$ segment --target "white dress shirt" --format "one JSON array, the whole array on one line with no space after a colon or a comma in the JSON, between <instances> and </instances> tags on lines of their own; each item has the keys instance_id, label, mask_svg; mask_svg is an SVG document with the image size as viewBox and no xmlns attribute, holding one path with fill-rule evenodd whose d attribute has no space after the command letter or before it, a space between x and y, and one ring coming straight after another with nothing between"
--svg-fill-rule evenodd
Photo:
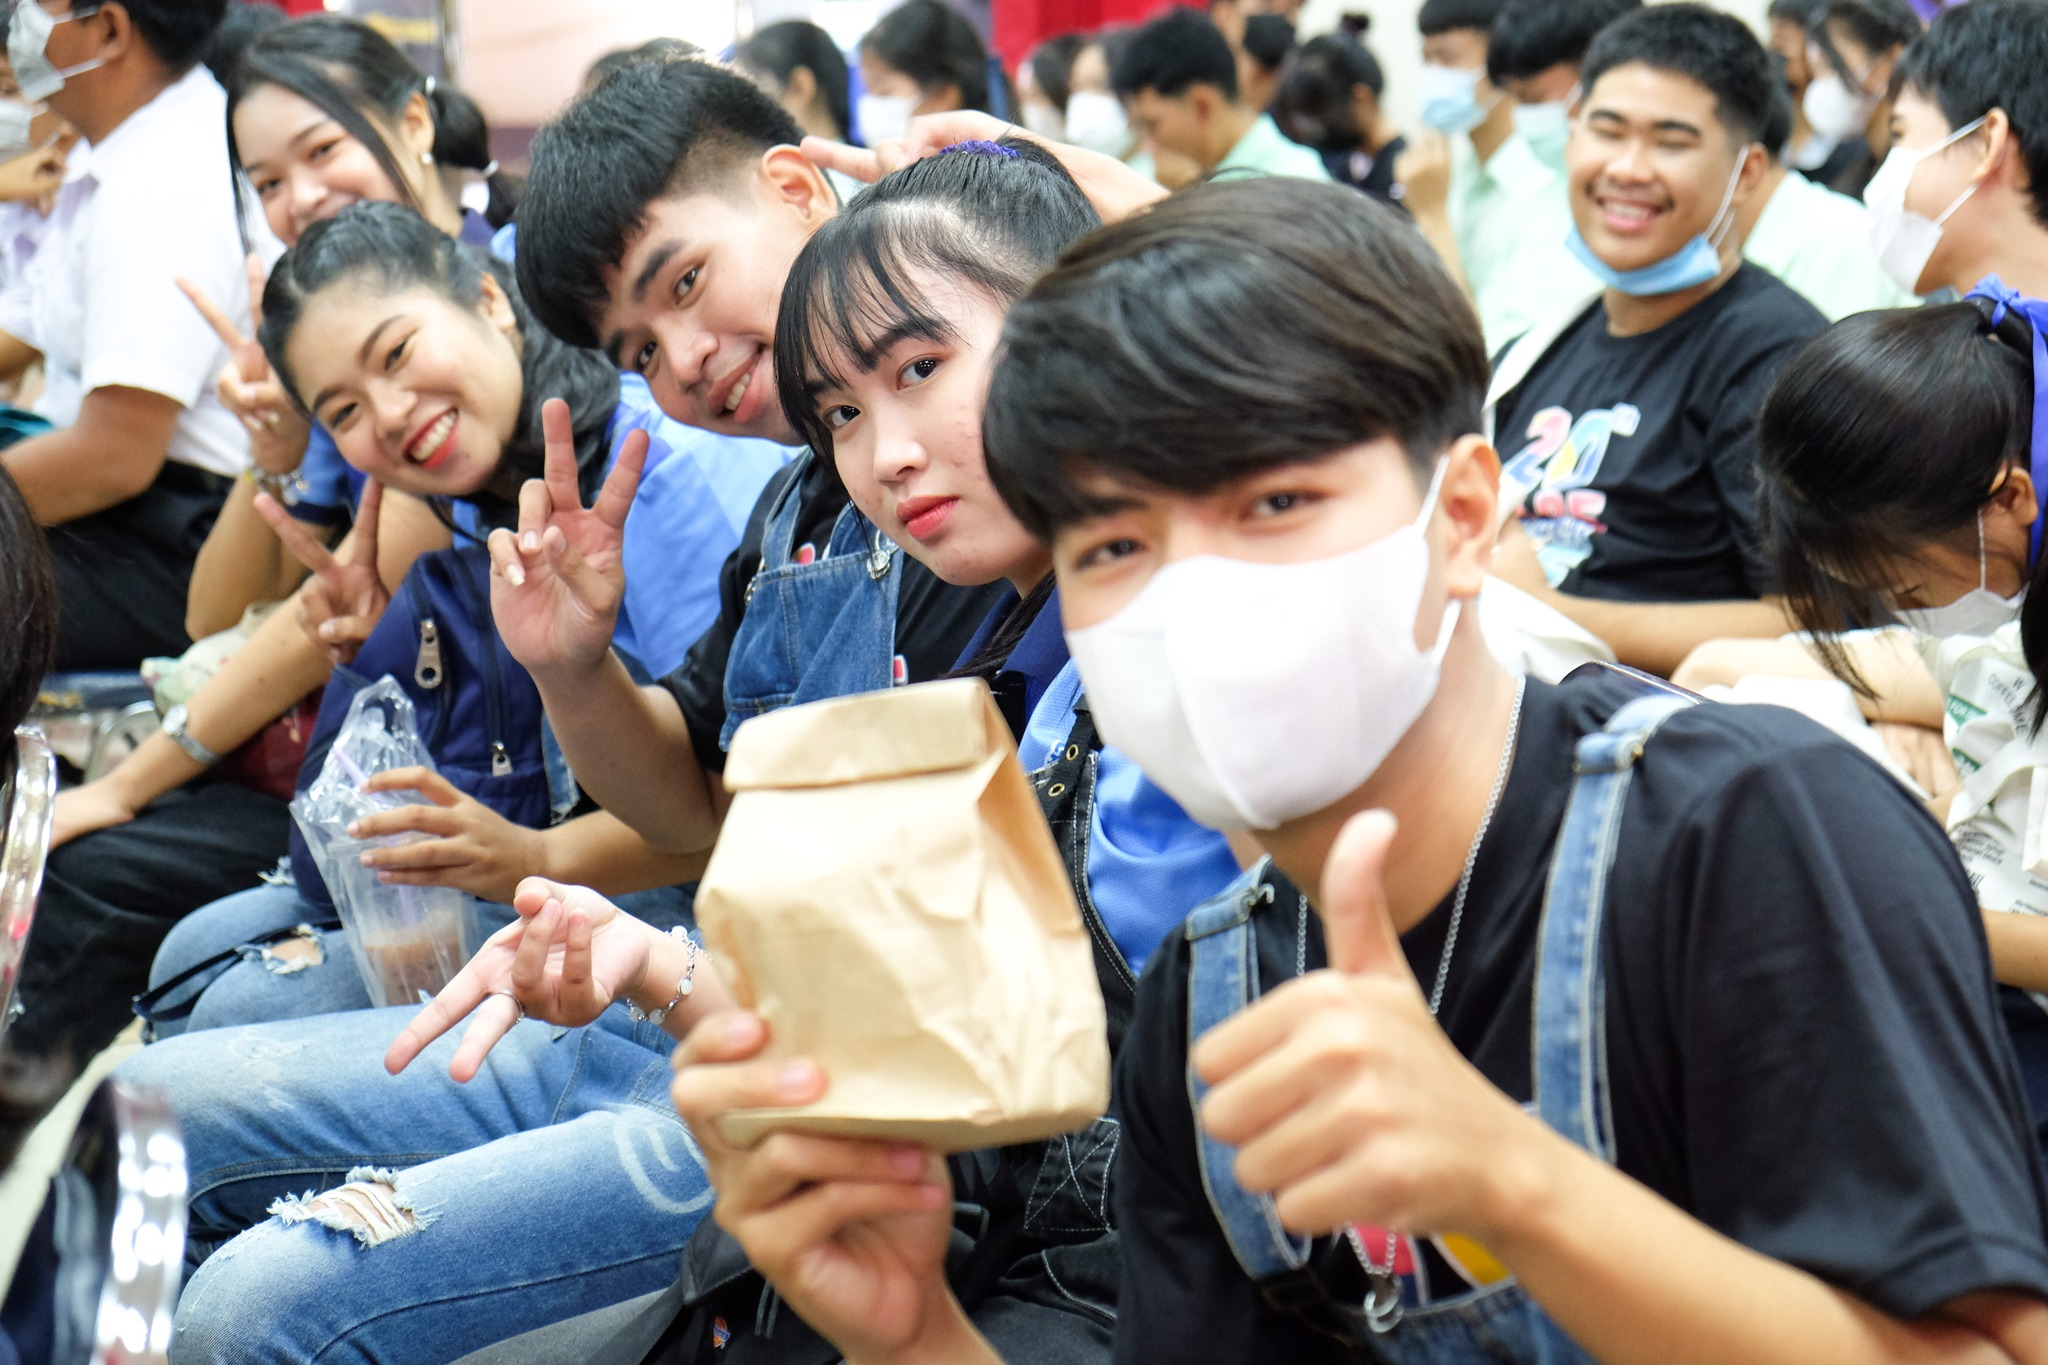
<instances>
[{"instance_id":1,"label":"white dress shirt","mask_svg":"<svg viewBox=\"0 0 2048 1365\"><path fill-rule=\"evenodd\" d=\"M168 445L169 460L232 476L248 465L246 431L214 395L215 380L228 357L224 346L175 283L181 275L197 284L246 330L249 317L247 281L225 134L225 94L205 66L197 65L97 143L73 149L84 168L65 183L42 244L25 271L0 292L0 328L39 349L45 358L46 388L36 410L60 426L75 422L83 395L103 386L123 386L163 394L183 407ZM250 225L267 260L278 250L259 216Z\"/></svg>"}]
</instances>

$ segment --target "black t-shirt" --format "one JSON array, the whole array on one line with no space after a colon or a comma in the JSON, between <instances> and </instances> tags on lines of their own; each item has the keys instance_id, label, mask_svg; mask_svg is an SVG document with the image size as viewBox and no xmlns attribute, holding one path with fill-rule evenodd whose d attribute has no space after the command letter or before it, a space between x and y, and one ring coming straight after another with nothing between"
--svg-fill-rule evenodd
<instances>
[{"instance_id":1,"label":"black t-shirt","mask_svg":"<svg viewBox=\"0 0 2048 1365\"><path fill-rule=\"evenodd\" d=\"M1851 747L1787 710L1705 705L1672 716L1648 744L1627 799L1603 932L1611 1096L1620 1169L1714 1229L1906 1318L1972 1291L2005 1287L2048 1297L2043 1181L2018 1077L2003 1033L1974 896L1943 830L1906 793ZM1185 1078L1188 944L1176 933L1146 967L1135 1019L1117 1064L1116 1102L1125 1128L1115 1198L1124 1256L1116 1361L1353 1360L1297 1319L1270 1310L1231 1255L1201 1185ZM1627 699L1624 686L1605 679L1528 689L1511 777L1476 868L1439 1018L1454 1044L1511 1098L1529 1101L1534 946L1546 877L1572 779L1572 747ZM1296 893L1286 886L1254 916L1262 989L1293 976L1299 947ZM1449 910L1442 904L1402 940L1420 981L1434 979ZM1325 1240L1315 1262L1335 1281L1347 1260ZM1324 965L1322 938L1310 913L1306 964Z\"/></svg>"},{"instance_id":2,"label":"black t-shirt","mask_svg":"<svg viewBox=\"0 0 2048 1365\"><path fill-rule=\"evenodd\" d=\"M1561 335L1523 381L1497 405L1495 433L1508 478L1533 489L1522 505L1523 526L1536 542L1555 582L1559 567L1569 567L1560 585L1565 592L1596 598L1647 602L1746 599L1768 592L1771 580L1755 536L1755 419L1765 393L1787 353L1827 325L1811 304L1766 272L1746 263L1717 291L1663 327L1630 338L1609 335L1604 307L1596 303Z\"/></svg>"},{"instance_id":3,"label":"black t-shirt","mask_svg":"<svg viewBox=\"0 0 2048 1365\"><path fill-rule=\"evenodd\" d=\"M769 479L750 516L744 535L721 569L719 616L689 651L682 664L659 682L676 698L689 728L693 749L707 772L722 772L726 756L718 741L727 715L724 686L729 655L746 607L746 591L761 563L764 531L770 508L799 466L795 461ZM895 652L903 658L908 682L944 677L958 660L961 650L1009 585L1001 581L979 588L961 588L944 583L914 558L904 554L897 610ZM805 485L799 492L797 543L823 547L849 498L827 460L810 460Z\"/></svg>"}]
</instances>

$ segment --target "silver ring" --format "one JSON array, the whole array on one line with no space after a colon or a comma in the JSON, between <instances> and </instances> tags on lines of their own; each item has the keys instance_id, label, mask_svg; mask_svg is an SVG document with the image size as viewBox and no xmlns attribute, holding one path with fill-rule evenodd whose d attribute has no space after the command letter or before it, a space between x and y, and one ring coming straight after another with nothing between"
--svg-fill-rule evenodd
<instances>
[{"instance_id":1,"label":"silver ring","mask_svg":"<svg viewBox=\"0 0 2048 1365\"><path fill-rule=\"evenodd\" d=\"M517 1011L517 1021L524 1021L528 1015L523 1005L515 995L508 991L492 991L490 996L506 998L514 1004Z\"/></svg>"}]
</instances>

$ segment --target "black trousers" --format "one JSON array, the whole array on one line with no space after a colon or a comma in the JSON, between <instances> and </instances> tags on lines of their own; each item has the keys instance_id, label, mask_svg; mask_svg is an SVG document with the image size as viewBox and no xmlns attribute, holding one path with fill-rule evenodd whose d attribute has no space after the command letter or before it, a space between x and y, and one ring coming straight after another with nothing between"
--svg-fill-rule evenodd
<instances>
[{"instance_id":1,"label":"black trousers","mask_svg":"<svg viewBox=\"0 0 2048 1365\"><path fill-rule=\"evenodd\" d=\"M168 461L150 488L136 498L48 530L60 600L59 671L134 669L144 657L179 655L191 644L184 627L187 596L194 560L212 527L231 484L228 478Z\"/></svg>"},{"instance_id":2,"label":"black trousers","mask_svg":"<svg viewBox=\"0 0 2048 1365\"><path fill-rule=\"evenodd\" d=\"M82 836L53 851L26 948L17 995L25 1011L5 1033L6 1049L34 1057L65 1057L79 1067L111 1042L132 1018L131 999L147 987L149 968L164 937L180 918L222 897L253 887L286 850L290 824L287 806L276 798L224 780L202 781L162 796L132 822Z\"/></svg>"}]
</instances>

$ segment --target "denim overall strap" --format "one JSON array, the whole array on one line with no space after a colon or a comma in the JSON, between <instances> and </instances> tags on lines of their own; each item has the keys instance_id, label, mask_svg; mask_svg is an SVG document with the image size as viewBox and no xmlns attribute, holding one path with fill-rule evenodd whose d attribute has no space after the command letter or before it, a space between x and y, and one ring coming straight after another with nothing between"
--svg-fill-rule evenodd
<instances>
[{"instance_id":1,"label":"denim overall strap","mask_svg":"<svg viewBox=\"0 0 2048 1365\"><path fill-rule=\"evenodd\" d=\"M794 542L802 501L801 492L811 464L818 457L807 446L792 462L794 467L789 478L785 481L771 509L763 531L760 565L757 572L789 564L793 560L795 548Z\"/></svg>"},{"instance_id":2,"label":"denim overall strap","mask_svg":"<svg viewBox=\"0 0 2048 1365\"><path fill-rule=\"evenodd\" d=\"M1104 999L1111 1059L1116 1058L1135 1011L1136 976L1109 931L1093 898L1090 870L1091 839L1100 742L1084 697L1074 704L1074 722L1064 742L1045 766L1030 774L1034 789L1051 829L1091 939L1096 974Z\"/></svg>"},{"instance_id":3,"label":"denim overall strap","mask_svg":"<svg viewBox=\"0 0 2048 1365\"><path fill-rule=\"evenodd\" d=\"M1248 1006L1258 995L1256 945L1250 922L1254 907L1272 891L1261 882L1269 860L1262 860L1229 887L1188 916L1183 932L1190 945L1187 1080L1203 1183L1215 1216L1239 1263L1253 1280L1263 1281L1301 1269L1309 1259L1310 1239L1289 1234L1278 1220L1271 1197L1252 1195L1237 1182L1233 1169L1235 1149L1209 1135L1198 1122L1199 1105L1209 1088L1195 1073L1191 1060L1194 1043L1205 1033Z\"/></svg>"},{"instance_id":4,"label":"denim overall strap","mask_svg":"<svg viewBox=\"0 0 2048 1365\"><path fill-rule=\"evenodd\" d=\"M1620 824L1633 767L1655 729L1672 714L1694 704L1675 696L1659 694L1634 698L1615 712L1602 730L1582 737L1575 750L1575 779L1550 872L1540 930L1533 1005L1532 1070L1538 1115L1551 1127L1610 1164L1616 1158L1607 1074L1601 932L1609 872L1617 851Z\"/></svg>"}]
</instances>

